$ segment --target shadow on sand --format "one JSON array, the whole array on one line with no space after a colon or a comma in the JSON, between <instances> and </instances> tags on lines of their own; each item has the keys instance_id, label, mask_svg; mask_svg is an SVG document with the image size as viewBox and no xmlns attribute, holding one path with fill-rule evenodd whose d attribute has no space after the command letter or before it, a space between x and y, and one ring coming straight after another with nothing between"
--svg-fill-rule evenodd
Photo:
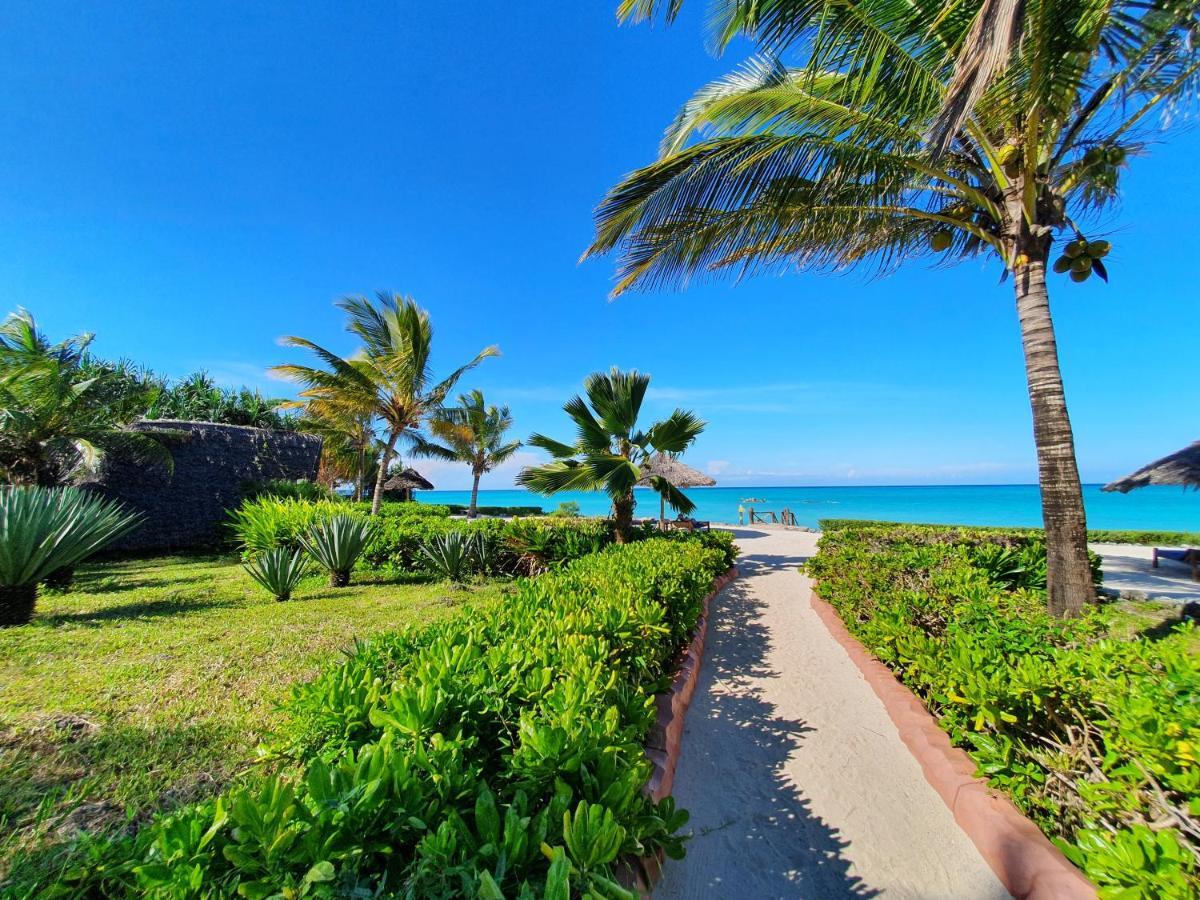
<instances>
[{"instance_id":1,"label":"shadow on sand","mask_svg":"<svg viewBox=\"0 0 1200 900\"><path fill-rule=\"evenodd\" d=\"M771 635L762 623L763 607L744 578L732 583L714 602L705 663L688 717L675 791L676 800L693 814L687 859L669 863L655 897L854 898L876 897L881 893L850 873L851 863L843 856L847 844L836 828L814 813L801 785L792 783L783 770L788 759L804 752L805 736L813 731L805 722L781 717L750 681L780 677L767 663ZM744 577L760 570L799 566L804 557L757 554L741 557L738 565Z\"/></svg>"}]
</instances>

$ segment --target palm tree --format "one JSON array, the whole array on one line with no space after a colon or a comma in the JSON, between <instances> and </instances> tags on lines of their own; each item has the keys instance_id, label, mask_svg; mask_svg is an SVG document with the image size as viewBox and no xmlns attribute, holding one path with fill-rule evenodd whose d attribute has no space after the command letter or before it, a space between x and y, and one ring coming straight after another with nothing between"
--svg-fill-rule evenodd
<instances>
[{"instance_id":1,"label":"palm tree","mask_svg":"<svg viewBox=\"0 0 1200 900\"><path fill-rule=\"evenodd\" d=\"M346 411L314 399L305 404L304 416L298 424L298 430L322 437L322 452L318 480L332 489L337 483L349 481L353 484L353 500L360 501L366 496L368 479L373 478L381 448L370 414Z\"/></svg>"},{"instance_id":2,"label":"palm tree","mask_svg":"<svg viewBox=\"0 0 1200 900\"><path fill-rule=\"evenodd\" d=\"M629 540L635 503L633 489L643 474L641 469L655 452L674 455L686 451L706 425L691 412L677 409L671 415L643 430L636 424L651 377L636 371L622 372L615 367L607 373L593 373L584 381L585 400L577 395L563 407L577 429L574 443L563 443L537 433L527 443L550 452L554 460L542 465L522 469L515 482L541 494L551 494L566 490L605 490L612 500L615 538L619 544ZM680 490L665 482L655 485L672 508L683 514L691 511L695 506Z\"/></svg>"},{"instance_id":3,"label":"palm tree","mask_svg":"<svg viewBox=\"0 0 1200 900\"><path fill-rule=\"evenodd\" d=\"M1153 112L1181 103L1197 83L1197 5L1163 0L1049 0L1024 4L1008 0L896 3L886 0L729 2L716 5L713 39L721 48L740 35L757 43L762 55L696 94L668 128L658 161L630 174L608 194L597 211L597 234L588 254L620 253L616 292L682 282L699 272L843 269L866 263L887 270L933 251L945 264L980 255L994 256L1012 277L1025 357L1047 537L1049 609L1072 616L1095 597L1087 557L1084 507L1048 297L1046 273L1055 239L1068 240L1053 268L1079 283L1094 273L1105 281L1108 242L1084 235L1085 220L1117 199L1119 178L1129 156L1141 148L1136 132ZM683 0L625 0L619 13L627 20L677 14ZM799 66L785 66L782 57L799 58Z\"/></svg>"},{"instance_id":4,"label":"palm tree","mask_svg":"<svg viewBox=\"0 0 1200 900\"><path fill-rule=\"evenodd\" d=\"M471 498L467 514L469 519L476 516L480 478L510 458L522 446L520 441L505 441L506 434L512 425L512 417L508 407L487 406L481 390L474 390L458 397L458 407L437 409L430 418L428 427L436 441L422 439L415 443L412 451L414 455L436 458L470 465L473 478Z\"/></svg>"},{"instance_id":5,"label":"palm tree","mask_svg":"<svg viewBox=\"0 0 1200 900\"><path fill-rule=\"evenodd\" d=\"M51 486L67 484L93 471L107 452L121 451L133 459L171 465L167 447L150 435L129 431L125 427L149 407L160 388L157 383L123 367L94 360L86 354L93 335L85 334L51 345L28 311L20 309L0 323L0 481L9 484Z\"/></svg>"},{"instance_id":6,"label":"palm tree","mask_svg":"<svg viewBox=\"0 0 1200 900\"><path fill-rule=\"evenodd\" d=\"M379 512L387 470L400 440L414 441L423 422L444 400L464 373L500 351L494 347L485 348L473 360L434 384L430 362L433 332L428 313L407 297L380 291L374 301L362 296L346 297L336 305L348 314L347 330L362 341L362 348L347 360L309 340L294 336L284 337L284 345L312 350L327 368L287 364L274 367L274 371L305 386L299 405L317 403L320 408L353 418L363 416L379 421L386 436L374 487L372 514Z\"/></svg>"}]
</instances>

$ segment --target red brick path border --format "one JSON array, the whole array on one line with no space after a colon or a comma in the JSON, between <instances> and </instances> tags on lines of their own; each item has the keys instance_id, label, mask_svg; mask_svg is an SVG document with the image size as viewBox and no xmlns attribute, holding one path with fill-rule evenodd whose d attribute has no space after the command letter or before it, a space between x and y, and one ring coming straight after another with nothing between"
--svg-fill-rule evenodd
<instances>
[{"instance_id":1,"label":"red brick path border","mask_svg":"<svg viewBox=\"0 0 1200 900\"><path fill-rule=\"evenodd\" d=\"M1096 897L1096 888L1007 797L989 788L983 779L975 777L976 765L964 751L952 745L947 735L917 697L851 635L835 609L813 591L810 604L834 639L842 646L885 707L900 736L921 767L926 780L938 792L960 826L1006 888L1017 900L1072 900Z\"/></svg>"}]
</instances>

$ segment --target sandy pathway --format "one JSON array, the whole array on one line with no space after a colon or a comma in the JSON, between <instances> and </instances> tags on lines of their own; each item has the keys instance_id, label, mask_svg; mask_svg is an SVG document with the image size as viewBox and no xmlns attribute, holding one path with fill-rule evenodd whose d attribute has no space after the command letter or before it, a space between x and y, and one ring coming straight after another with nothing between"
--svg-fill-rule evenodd
<instances>
[{"instance_id":1,"label":"sandy pathway","mask_svg":"<svg viewBox=\"0 0 1200 900\"><path fill-rule=\"evenodd\" d=\"M743 554L739 564L743 575L715 599L704 665L690 711L674 791L677 801L692 813L687 860L669 863L655 898L823 898L866 897L983 900L1008 896L921 773L877 698L808 605L809 581L794 570L797 564L815 552L816 534L756 529L735 529Z\"/></svg>"}]
</instances>

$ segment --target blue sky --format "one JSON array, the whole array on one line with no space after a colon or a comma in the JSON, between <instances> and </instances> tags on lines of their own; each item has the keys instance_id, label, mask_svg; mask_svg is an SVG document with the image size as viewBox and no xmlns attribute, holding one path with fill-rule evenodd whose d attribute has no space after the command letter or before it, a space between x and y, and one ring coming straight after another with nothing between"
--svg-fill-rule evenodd
<instances>
[{"instance_id":1,"label":"blue sky","mask_svg":"<svg viewBox=\"0 0 1200 900\"><path fill-rule=\"evenodd\" d=\"M55 337L90 329L102 355L128 356L174 376L204 367L221 380L286 393L263 369L295 356L276 341L294 332L349 353L334 299L387 288L413 295L435 317L437 359L446 370L492 342L505 353L464 382L513 407L519 431L568 436L560 407L588 372L615 364L652 373L651 414L686 405L711 423L688 459L728 484L1013 483L1037 479L1019 339L1010 286L998 284L998 264L969 263L949 271L914 267L888 278L805 275L699 285L683 293L629 296L607 303L611 261L576 262L591 234L591 210L607 188L627 170L652 160L662 128L691 91L740 62L738 51L716 60L705 51L699 4L674 28L616 27L612 1L448 4L65 3L12 1L0 16L0 284L6 309L26 305ZM1096 231L1112 237L1111 284L1051 282L1065 377L1085 480L1106 480L1197 438L1194 198L1200 185L1196 133L1174 129L1126 174L1124 203ZM465 473L437 469L439 487L461 487ZM512 466L484 485L509 486Z\"/></svg>"}]
</instances>

